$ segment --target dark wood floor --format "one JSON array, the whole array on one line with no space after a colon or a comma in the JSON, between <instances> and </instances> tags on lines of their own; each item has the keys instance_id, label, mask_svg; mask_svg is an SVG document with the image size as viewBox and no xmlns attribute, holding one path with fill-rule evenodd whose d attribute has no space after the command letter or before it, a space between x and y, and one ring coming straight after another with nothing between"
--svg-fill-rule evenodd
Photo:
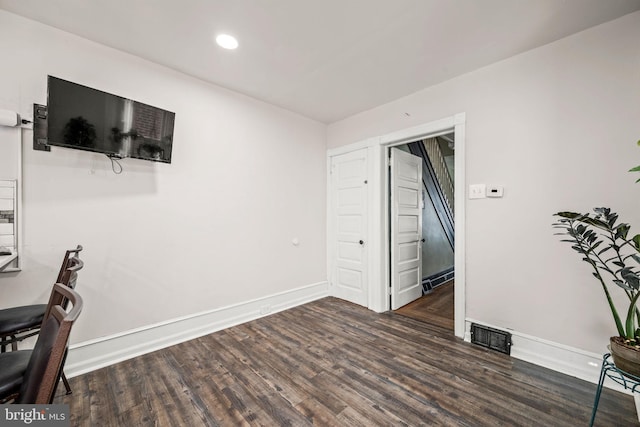
<instances>
[{"instance_id":1,"label":"dark wood floor","mask_svg":"<svg viewBox=\"0 0 640 427\"><path fill-rule=\"evenodd\" d=\"M338 426L406 425L493 426L575 426L588 424L596 386L456 339L447 328L428 324L394 313L379 314L335 298L326 298L71 379L74 395L57 397L55 403L70 403L72 425L95 426L157 426L244 425L289 426L323 425ZM604 390L596 424L603 426L634 425L637 421L632 397L609 390Z\"/></svg>"},{"instance_id":2,"label":"dark wood floor","mask_svg":"<svg viewBox=\"0 0 640 427\"><path fill-rule=\"evenodd\" d=\"M397 313L423 322L440 326L448 330L453 334L454 332L454 281L453 280L435 288L429 293L395 311Z\"/></svg>"}]
</instances>

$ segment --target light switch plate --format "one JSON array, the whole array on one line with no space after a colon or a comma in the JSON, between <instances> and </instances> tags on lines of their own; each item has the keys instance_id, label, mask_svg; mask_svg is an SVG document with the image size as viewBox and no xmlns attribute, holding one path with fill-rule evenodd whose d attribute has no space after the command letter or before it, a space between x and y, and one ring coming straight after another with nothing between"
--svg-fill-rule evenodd
<instances>
[{"instance_id":1,"label":"light switch plate","mask_svg":"<svg viewBox=\"0 0 640 427\"><path fill-rule=\"evenodd\" d=\"M486 196L486 185L484 184L473 184L469 186L469 199L478 199L485 198Z\"/></svg>"}]
</instances>

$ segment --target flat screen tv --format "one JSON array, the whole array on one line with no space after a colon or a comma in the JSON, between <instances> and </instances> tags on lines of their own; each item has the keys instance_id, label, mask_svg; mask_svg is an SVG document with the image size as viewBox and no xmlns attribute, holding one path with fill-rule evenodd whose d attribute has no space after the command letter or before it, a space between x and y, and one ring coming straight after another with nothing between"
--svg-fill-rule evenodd
<instances>
[{"instance_id":1,"label":"flat screen tv","mask_svg":"<svg viewBox=\"0 0 640 427\"><path fill-rule=\"evenodd\" d=\"M171 163L175 113L48 75L47 123L48 121L47 143L51 145L103 153L110 157L121 158L134 158L167 163Z\"/></svg>"}]
</instances>

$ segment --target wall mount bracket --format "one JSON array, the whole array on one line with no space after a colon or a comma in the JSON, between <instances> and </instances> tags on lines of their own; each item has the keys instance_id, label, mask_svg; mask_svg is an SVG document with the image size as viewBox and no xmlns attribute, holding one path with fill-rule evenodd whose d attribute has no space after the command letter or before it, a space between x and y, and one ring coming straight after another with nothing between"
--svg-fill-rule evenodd
<instances>
[{"instance_id":1,"label":"wall mount bracket","mask_svg":"<svg viewBox=\"0 0 640 427\"><path fill-rule=\"evenodd\" d=\"M48 111L46 105L37 104L33 104L33 149L37 151L51 151L51 148L48 144Z\"/></svg>"}]
</instances>

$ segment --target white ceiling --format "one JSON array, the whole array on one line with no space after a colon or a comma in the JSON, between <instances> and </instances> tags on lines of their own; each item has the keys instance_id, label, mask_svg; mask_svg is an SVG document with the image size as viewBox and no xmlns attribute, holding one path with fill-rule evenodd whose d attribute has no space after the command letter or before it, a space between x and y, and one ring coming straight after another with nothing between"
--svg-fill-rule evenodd
<instances>
[{"instance_id":1,"label":"white ceiling","mask_svg":"<svg viewBox=\"0 0 640 427\"><path fill-rule=\"evenodd\" d=\"M640 9L640 0L180 0L0 0L1 8L141 57L326 123L330 123L412 93L424 88ZM227 32L237 37L241 46L235 51L222 50L212 41L219 32Z\"/></svg>"}]
</instances>

